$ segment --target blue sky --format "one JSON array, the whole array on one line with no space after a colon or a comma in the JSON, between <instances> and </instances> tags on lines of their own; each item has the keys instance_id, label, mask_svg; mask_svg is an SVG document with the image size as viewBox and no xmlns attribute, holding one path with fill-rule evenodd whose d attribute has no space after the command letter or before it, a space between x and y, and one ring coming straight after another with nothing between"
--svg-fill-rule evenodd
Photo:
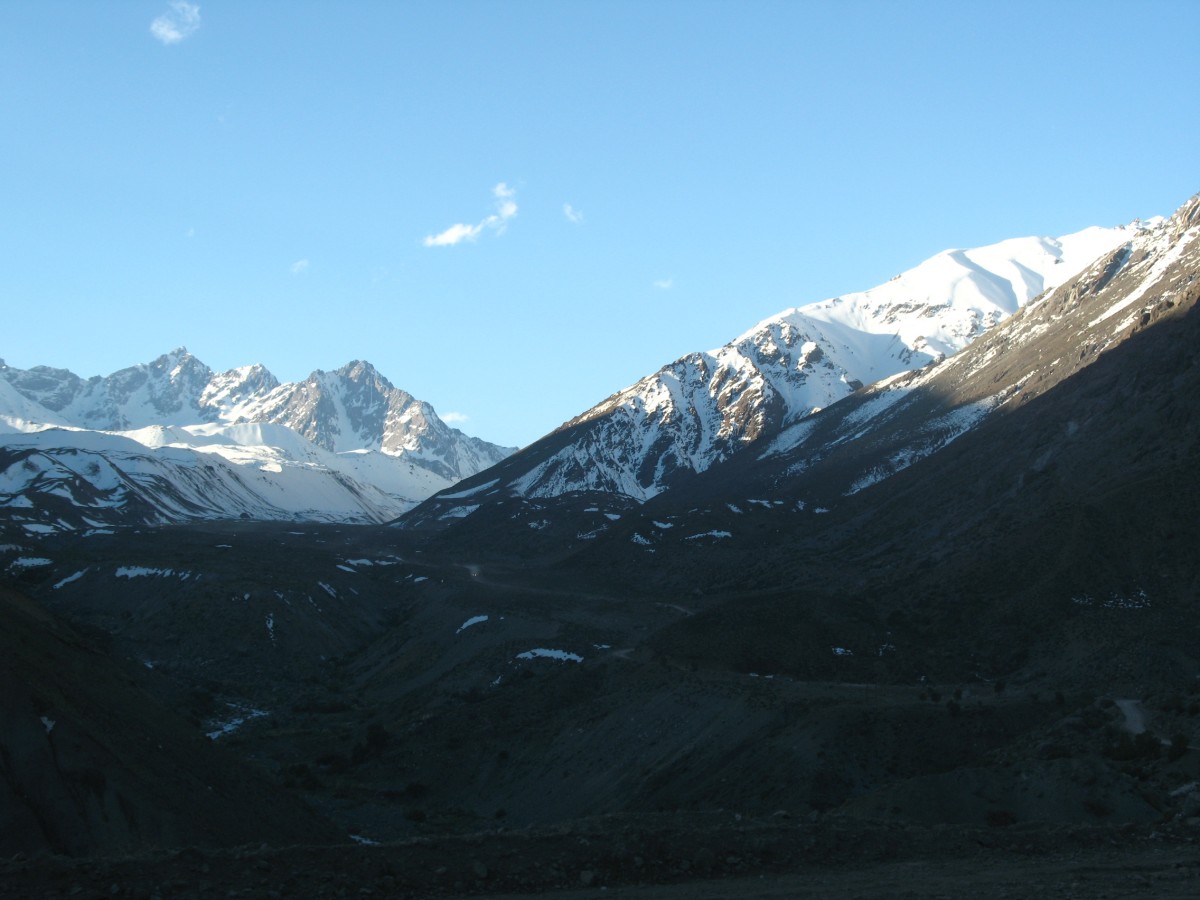
<instances>
[{"instance_id":1,"label":"blue sky","mask_svg":"<svg viewBox=\"0 0 1200 900\"><path fill-rule=\"evenodd\" d=\"M1200 187L1200 96L1191 73L1200 2L847 2L277 2L236 0L87 2L15 0L0 5L0 336L0 355L12 366L59 365L85 376L108 373L183 345L217 370L261 361L284 381L363 358L468 432L502 444L525 444L683 353L719 346L774 312L872 286L942 250L1169 213Z\"/></svg>"}]
</instances>

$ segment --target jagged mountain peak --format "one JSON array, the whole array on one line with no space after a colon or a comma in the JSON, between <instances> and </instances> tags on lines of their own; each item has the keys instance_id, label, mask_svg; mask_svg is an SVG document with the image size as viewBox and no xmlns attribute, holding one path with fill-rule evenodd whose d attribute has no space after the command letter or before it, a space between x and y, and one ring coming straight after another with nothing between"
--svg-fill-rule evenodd
<instances>
[{"instance_id":1,"label":"jagged mountain peak","mask_svg":"<svg viewBox=\"0 0 1200 900\"><path fill-rule=\"evenodd\" d=\"M393 389L394 385L369 361L356 359L347 363L333 373L353 381L358 382L370 381L375 382L385 389Z\"/></svg>"}]
</instances>

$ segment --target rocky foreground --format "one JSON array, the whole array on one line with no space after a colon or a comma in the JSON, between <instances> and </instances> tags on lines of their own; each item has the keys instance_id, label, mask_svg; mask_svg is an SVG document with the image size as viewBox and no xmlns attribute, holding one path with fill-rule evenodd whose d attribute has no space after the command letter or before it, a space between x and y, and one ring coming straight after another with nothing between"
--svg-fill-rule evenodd
<instances>
[{"instance_id":1,"label":"rocky foreground","mask_svg":"<svg viewBox=\"0 0 1200 900\"><path fill-rule=\"evenodd\" d=\"M1200 894L1200 821L1194 819L1155 826L973 829L948 827L878 826L832 821L798 823L779 815L767 821L739 821L732 815L718 813L681 822L674 818L603 818L557 829L490 833L400 842L392 845L267 848L203 851L193 848L121 859L15 858L0 864L0 897L170 898L213 897L518 897L545 895L578 898L629 898L936 897L1128 897L1191 898Z\"/></svg>"}]
</instances>

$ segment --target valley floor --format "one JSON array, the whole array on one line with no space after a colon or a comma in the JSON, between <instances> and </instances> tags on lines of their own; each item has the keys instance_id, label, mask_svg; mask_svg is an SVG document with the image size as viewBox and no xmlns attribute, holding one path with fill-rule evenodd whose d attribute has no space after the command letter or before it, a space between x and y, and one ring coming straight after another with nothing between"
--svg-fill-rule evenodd
<instances>
[{"instance_id":1,"label":"valley floor","mask_svg":"<svg viewBox=\"0 0 1200 900\"><path fill-rule=\"evenodd\" d=\"M1140 827L970 829L861 826L848 823L726 823L605 819L551 830L502 832L383 845L201 851L191 848L163 855L123 859L68 860L63 858L14 859L0 864L0 898L78 897L175 898L206 897L489 897L499 900L552 896L582 900L623 897L633 900L716 900L720 898L923 898L1112 897L1192 898L1200 894L1200 826L1193 823Z\"/></svg>"}]
</instances>

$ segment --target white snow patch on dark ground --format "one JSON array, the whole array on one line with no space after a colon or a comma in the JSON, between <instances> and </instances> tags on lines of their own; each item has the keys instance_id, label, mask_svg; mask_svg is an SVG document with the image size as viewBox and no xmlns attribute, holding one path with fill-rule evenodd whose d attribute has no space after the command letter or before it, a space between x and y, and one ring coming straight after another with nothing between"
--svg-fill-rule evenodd
<instances>
[{"instance_id":1,"label":"white snow patch on dark ground","mask_svg":"<svg viewBox=\"0 0 1200 900\"><path fill-rule=\"evenodd\" d=\"M463 623L454 633L458 634L467 629L474 626L488 621L490 616L484 615L479 615L470 618Z\"/></svg>"},{"instance_id":2,"label":"white snow patch on dark ground","mask_svg":"<svg viewBox=\"0 0 1200 900\"><path fill-rule=\"evenodd\" d=\"M206 732L207 736L214 741L237 730L248 721L269 715L268 711L253 708L248 705L231 702L227 702L226 706L235 713L229 718L223 720L219 719L211 721L209 726L215 726L214 730Z\"/></svg>"},{"instance_id":3,"label":"white snow patch on dark ground","mask_svg":"<svg viewBox=\"0 0 1200 900\"><path fill-rule=\"evenodd\" d=\"M561 650L541 648L537 648L517 655L516 659L529 659L542 658L555 659L561 661L571 661L579 663L583 661L583 657L577 654Z\"/></svg>"}]
</instances>

